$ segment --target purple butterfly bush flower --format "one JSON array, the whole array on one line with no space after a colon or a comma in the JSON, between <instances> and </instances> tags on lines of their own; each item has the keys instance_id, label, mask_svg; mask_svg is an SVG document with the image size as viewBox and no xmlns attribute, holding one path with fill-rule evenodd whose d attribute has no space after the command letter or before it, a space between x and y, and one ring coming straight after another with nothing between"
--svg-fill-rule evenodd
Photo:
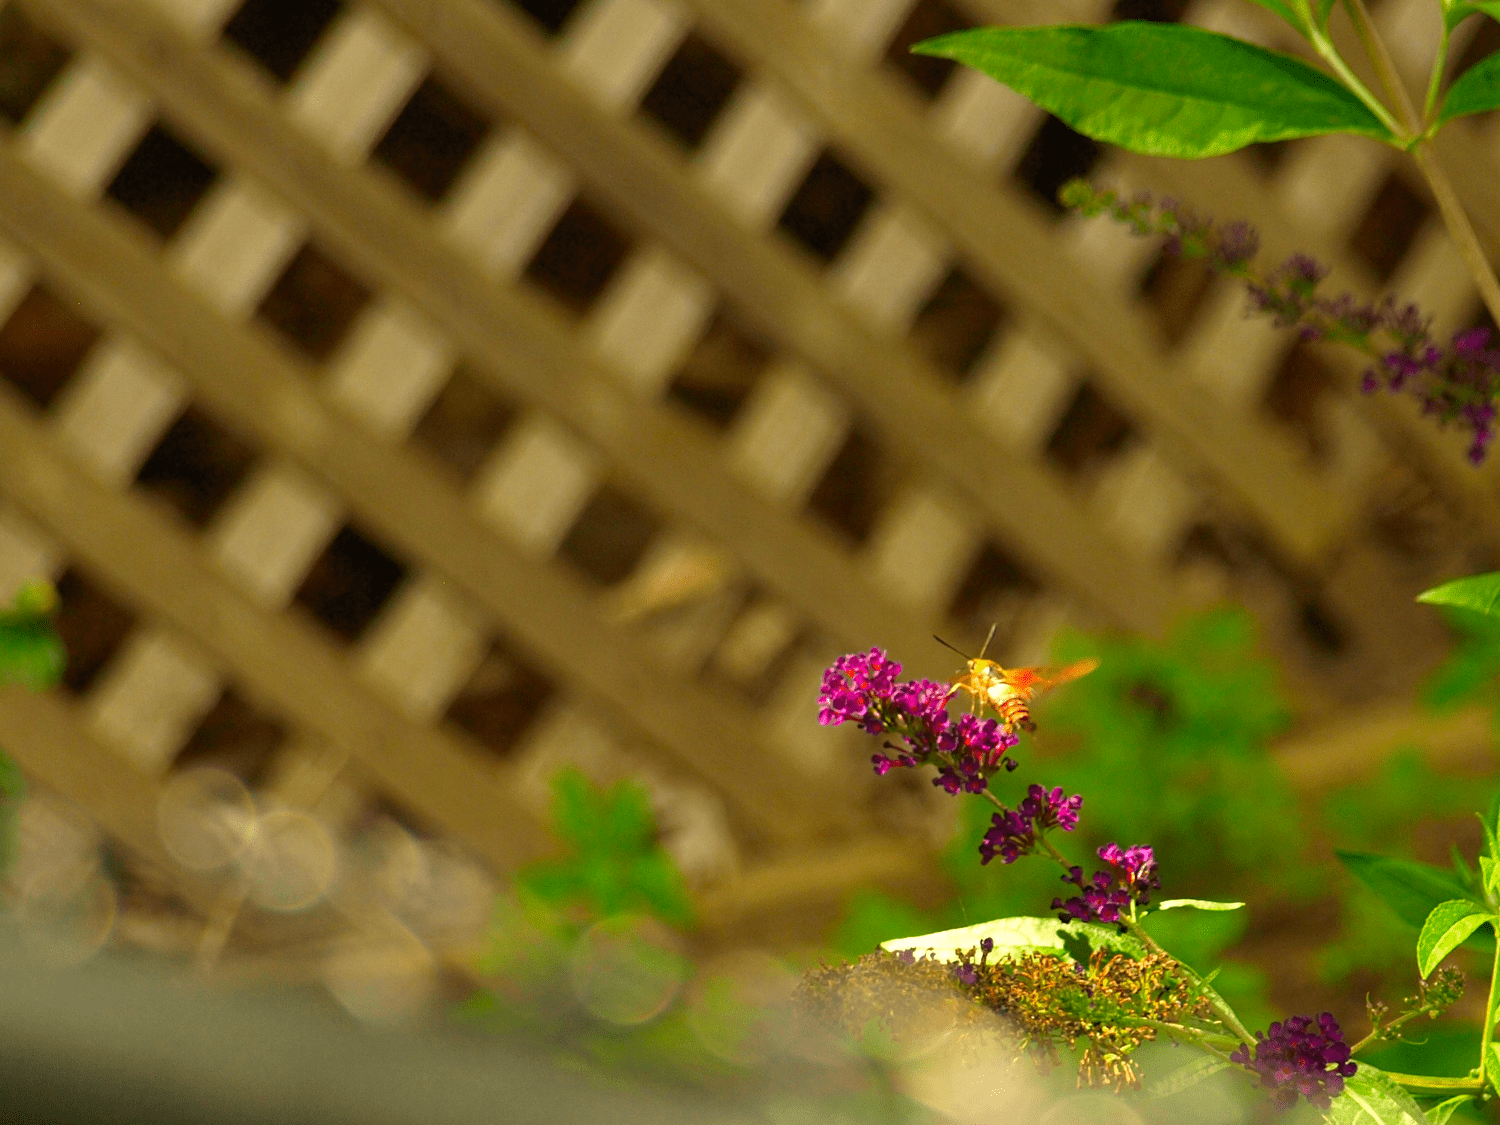
<instances>
[{"instance_id":1,"label":"purple butterfly bush flower","mask_svg":"<svg viewBox=\"0 0 1500 1125\"><path fill-rule=\"evenodd\" d=\"M979 844L982 865L987 864L998 855L1005 864L1013 863L1020 857L1035 852L1041 833L1056 826L1070 832L1076 828L1083 798L1080 794L1065 798L1063 788L1057 787L1048 792L1040 785L1034 784L1028 788L1028 795L1014 811L1008 810L992 815L992 825Z\"/></svg>"},{"instance_id":2,"label":"purple butterfly bush flower","mask_svg":"<svg viewBox=\"0 0 1500 1125\"><path fill-rule=\"evenodd\" d=\"M1473 434L1467 453L1472 464L1482 464L1495 433L1496 401L1500 396L1500 349L1490 347L1491 330L1482 326L1455 334L1446 348L1431 338L1431 320L1413 304L1400 305L1391 295L1371 304L1346 293L1330 298L1318 296L1317 288L1330 271L1310 255L1295 254L1265 276L1254 272L1250 264L1260 245L1257 233L1244 222L1217 224L1167 197L1154 202L1150 193L1139 193L1127 204L1114 191L1099 191L1080 179L1066 183L1058 195L1063 204L1089 217L1106 212L1141 236L1165 236L1166 253L1205 258L1212 269L1241 279L1248 289L1251 312L1270 315L1278 327L1295 329L1302 340L1343 343L1362 351L1375 362L1361 376L1360 390L1368 394L1381 389L1409 393L1442 425L1456 423Z\"/></svg>"},{"instance_id":3,"label":"purple butterfly bush flower","mask_svg":"<svg viewBox=\"0 0 1500 1125\"><path fill-rule=\"evenodd\" d=\"M1124 849L1114 842L1099 848L1098 853L1110 870L1095 872L1090 883L1084 881L1081 866L1073 866L1061 879L1078 887L1082 893L1066 900L1055 898L1051 908L1063 911L1058 917L1065 922L1074 920L1115 924L1123 933L1122 911L1128 912L1132 904L1149 905L1151 890L1161 888L1152 847L1139 845Z\"/></svg>"},{"instance_id":4,"label":"purple butterfly bush flower","mask_svg":"<svg viewBox=\"0 0 1500 1125\"><path fill-rule=\"evenodd\" d=\"M902 668L877 647L868 652L840 656L824 674L819 702L819 722L826 726L855 721L869 734L894 734L905 742L901 747L887 742L885 748L895 753L872 755L873 769L882 776L894 767L911 768L932 764L940 771L932 783L951 794L984 792L990 776L999 769L1014 770L1018 763L1007 755L1019 739L1001 723L966 713L954 721L945 708L953 690L946 685L923 679L901 682L896 679Z\"/></svg>"},{"instance_id":5,"label":"purple butterfly bush flower","mask_svg":"<svg viewBox=\"0 0 1500 1125\"><path fill-rule=\"evenodd\" d=\"M1343 1092L1345 1079L1353 1076L1357 1069L1339 1026L1331 1013L1324 1012L1314 1021L1311 1017L1295 1016L1271 1024L1267 1032L1255 1032L1257 1042L1252 1060L1249 1047L1242 1046L1230 1055L1231 1060L1256 1072L1262 1085L1275 1091L1273 1101L1283 1108L1290 1108L1300 1095L1321 1109L1329 1109L1332 1100Z\"/></svg>"}]
</instances>

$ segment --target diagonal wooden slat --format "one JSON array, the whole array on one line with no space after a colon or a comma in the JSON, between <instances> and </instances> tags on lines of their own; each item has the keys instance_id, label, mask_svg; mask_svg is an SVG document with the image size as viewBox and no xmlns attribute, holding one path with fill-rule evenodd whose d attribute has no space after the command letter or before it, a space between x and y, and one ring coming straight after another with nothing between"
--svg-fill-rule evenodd
<instances>
[{"instance_id":1,"label":"diagonal wooden slat","mask_svg":"<svg viewBox=\"0 0 1500 1125\"><path fill-rule=\"evenodd\" d=\"M1057 328L1090 359L1104 389L1187 470L1204 467L1270 531L1278 546L1299 564L1311 564L1331 547L1340 515L1309 474L1301 470L1289 442L1268 427L1219 409L1172 359L1150 341L1130 311L1098 290L1069 260L1034 208L1021 202L1017 191L988 184L938 143L912 96L887 75L848 62L793 6L781 0L687 0L709 28L742 56L762 59L762 67L810 109L844 151L876 181L897 192L954 242L983 278Z\"/></svg>"},{"instance_id":2,"label":"diagonal wooden slat","mask_svg":"<svg viewBox=\"0 0 1500 1125\"><path fill-rule=\"evenodd\" d=\"M345 660L307 624L286 616L269 616L214 573L204 552L188 533L140 499L112 492L73 464L51 436L28 418L15 391L0 387L0 487L76 554L107 588L185 632L247 686L293 720L337 743L429 816L446 825L504 870L539 851L540 829L523 830L530 819L505 773L481 766L481 751L461 738L408 722L354 678Z\"/></svg>"},{"instance_id":3,"label":"diagonal wooden slat","mask_svg":"<svg viewBox=\"0 0 1500 1125\"><path fill-rule=\"evenodd\" d=\"M479 361L474 368L509 394L529 399L572 424L606 454L625 482L658 510L704 528L727 546L752 574L829 633L856 645L876 644L910 654L931 651L929 623L911 620L822 530L794 518L739 484L716 449L695 426L669 411L643 404L581 343L559 315L521 293L499 287L434 235L432 223L396 190L375 177L344 169L285 124L261 84L243 67L207 55L190 40L153 21L146 11L65 1L38 5L38 15L72 36L98 42L134 79L151 85L164 110L197 135L205 146L272 184L317 221L322 234L368 274L404 295ZM932 671L944 666L934 651Z\"/></svg>"},{"instance_id":4,"label":"diagonal wooden slat","mask_svg":"<svg viewBox=\"0 0 1500 1125\"><path fill-rule=\"evenodd\" d=\"M406 557L453 581L524 643L559 681L588 689L629 728L668 751L680 765L715 785L742 819L773 839L836 825L850 810L820 807L815 797L798 787L771 783L776 750L758 734L749 710L657 671L623 632L604 625L581 582L524 556L473 518L461 498L425 460L372 439L328 406L290 358L258 332L230 323L168 273L143 236L64 198L5 150L0 150L0 192L8 201L0 226L41 261L44 269L111 322L141 338L189 378L201 400L242 432L323 477L360 519ZM367 737L422 789L421 755L391 741L388 731L411 730L413 739L440 737L361 716L365 698L348 697L346 721L356 724L341 741L357 744ZM456 774L453 799L482 804L492 789L478 768ZM211 624L202 623L200 641L221 644ZM157 581L170 587L170 571L162 569Z\"/></svg>"},{"instance_id":5,"label":"diagonal wooden slat","mask_svg":"<svg viewBox=\"0 0 1500 1125\"><path fill-rule=\"evenodd\" d=\"M557 73L521 16L478 0L453 0L439 13L421 0L377 0L382 9L426 43L456 79L463 79L475 100L523 124L587 178L600 195L714 281L782 345L809 358L871 420L887 444L912 461L934 467L956 499L1000 534L1007 546L1040 574L1079 594L1111 619L1136 628L1153 628L1169 611L1174 596L1169 583L1102 533L1097 521L1057 474L1024 460L984 436L962 410L941 373L907 344L873 332L830 297L811 267L786 248L738 225L707 191L691 182L677 153L647 130L612 117Z\"/></svg>"}]
</instances>

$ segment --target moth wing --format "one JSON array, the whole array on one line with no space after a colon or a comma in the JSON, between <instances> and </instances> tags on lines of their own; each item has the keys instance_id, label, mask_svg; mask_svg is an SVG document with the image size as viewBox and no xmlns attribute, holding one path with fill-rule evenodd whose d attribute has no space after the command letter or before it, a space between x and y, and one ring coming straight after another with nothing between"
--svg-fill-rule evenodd
<instances>
[{"instance_id":1,"label":"moth wing","mask_svg":"<svg viewBox=\"0 0 1500 1125\"><path fill-rule=\"evenodd\" d=\"M1099 663L1094 657L1061 666L1044 666L1023 668L1005 671L1003 678L1015 689L1028 695L1040 690L1065 684L1081 677L1096 669Z\"/></svg>"}]
</instances>

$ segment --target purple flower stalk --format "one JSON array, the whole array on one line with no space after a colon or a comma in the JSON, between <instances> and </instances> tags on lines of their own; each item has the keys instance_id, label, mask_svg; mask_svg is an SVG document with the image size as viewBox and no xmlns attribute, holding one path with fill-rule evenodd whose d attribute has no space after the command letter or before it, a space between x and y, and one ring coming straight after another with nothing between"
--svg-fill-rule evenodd
<instances>
[{"instance_id":1,"label":"purple flower stalk","mask_svg":"<svg viewBox=\"0 0 1500 1125\"><path fill-rule=\"evenodd\" d=\"M882 776L894 767L913 768L929 764L937 767L940 775L932 782L951 794L984 792L990 776L1000 769L1015 770L1017 763L1006 755L1019 738L998 722L965 713L955 722L944 707L952 691L945 685L928 680L896 681L902 667L877 647L868 652L842 656L825 672L819 702L819 722L826 726L855 721L869 734L895 734L905 745L885 744L895 754L872 754L873 769Z\"/></svg>"},{"instance_id":2,"label":"purple flower stalk","mask_svg":"<svg viewBox=\"0 0 1500 1125\"><path fill-rule=\"evenodd\" d=\"M1435 343L1430 332L1430 320L1413 304L1401 305L1390 295L1375 303L1362 302L1348 292L1329 299L1316 293L1329 268L1306 255L1297 253L1264 277L1255 273L1249 264L1259 248L1258 234L1244 222L1217 224L1167 197L1155 202L1149 193L1140 193L1127 203L1112 191L1098 191L1082 180L1066 183L1058 196L1065 205L1091 217L1106 212L1141 236L1165 235L1167 253L1206 258L1212 269L1240 278L1248 288L1251 312L1271 315L1277 327L1296 329L1301 340L1345 343L1367 354L1375 363L1361 377L1360 389L1372 394L1383 385L1392 392L1410 392L1421 404L1424 413L1436 415L1440 424L1458 423L1473 434L1467 457L1476 465L1482 463L1495 433L1496 401L1500 396L1500 348L1490 348L1490 329L1479 327L1455 334L1447 348Z\"/></svg>"},{"instance_id":3,"label":"purple flower stalk","mask_svg":"<svg viewBox=\"0 0 1500 1125\"><path fill-rule=\"evenodd\" d=\"M1114 842L1099 848L1098 854L1109 866L1109 870L1095 872L1090 883L1084 881L1081 867L1075 865L1061 879L1077 886L1083 894L1066 899L1054 898L1051 908L1063 911L1058 917L1065 922L1074 920L1115 924L1125 931L1120 912L1130 909L1132 902L1148 906L1150 890L1161 888L1152 847L1139 845L1124 849Z\"/></svg>"},{"instance_id":4,"label":"purple flower stalk","mask_svg":"<svg viewBox=\"0 0 1500 1125\"><path fill-rule=\"evenodd\" d=\"M1230 1055L1231 1060L1258 1073L1262 1085L1276 1091L1272 1099L1283 1108L1290 1108L1300 1094L1321 1109L1328 1109L1332 1100L1343 1092L1345 1079L1356 1074L1357 1066L1350 1058L1351 1052L1335 1019L1329 1012L1323 1012L1315 1023L1310 1017L1294 1016L1283 1022L1273 1022L1267 1032L1255 1032L1257 1041L1253 1060L1248 1046L1242 1046Z\"/></svg>"},{"instance_id":5,"label":"purple flower stalk","mask_svg":"<svg viewBox=\"0 0 1500 1125\"><path fill-rule=\"evenodd\" d=\"M992 815L992 825L980 842L979 849L982 864L987 864L998 855L1004 864L1010 864L1022 856L1032 854L1036 849L1040 836L1048 829L1059 826L1065 831L1074 831L1083 799L1079 794L1065 799L1063 788L1057 787L1048 792L1040 785L1032 784L1016 811L1007 810Z\"/></svg>"}]
</instances>

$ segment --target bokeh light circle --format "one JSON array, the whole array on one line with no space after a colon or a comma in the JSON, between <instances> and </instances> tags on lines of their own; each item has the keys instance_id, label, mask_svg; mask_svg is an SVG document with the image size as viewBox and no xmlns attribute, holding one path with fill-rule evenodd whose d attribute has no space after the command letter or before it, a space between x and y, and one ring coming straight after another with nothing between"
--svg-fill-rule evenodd
<instances>
[{"instance_id":1,"label":"bokeh light circle","mask_svg":"<svg viewBox=\"0 0 1500 1125\"><path fill-rule=\"evenodd\" d=\"M15 914L19 935L24 946L44 964L59 967L81 964L99 951L109 939L118 915L118 897L115 885L94 866L75 868L74 877L65 880L33 879L23 888L16 901Z\"/></svg>"},{"instance_id":2,"label":"bokeh light circle","mask_svg":"<svg viewBox=\"0 0 1500 1125\"><path fill-rule=\"evenodd\" d=\"M762 950L742 949L719 955L704 965L686 989L687 1021L695 1036L710 1053L739 1065L757 1065L785 1046L791 1001L798 977L785 965Z\"/></svg>"},{"instance_id":3,"label":"bokeh light circle","mask_svg":"<svg viewBox=\"0 0 1500 1125\"><path fill-rule=\"evenodd\" d=\"M643 1024L661 1013L671 1004L688 973L689 963L675 934L659 922L645 916L621 914L598 921L579 938L570 956L569 977L577 1000L595 1017L615 1025Z\"/></svg>"},{"instance_id":4,"label":"bokeh light circle","mask_svg":"<svg viewBox=\"0 0 1500 1125\"><path fill-rule=\"evenodd\" d=\"M325 986L345 1009L364 1023L390 1025L412 1021L428 1009L437 993L437 962L431 950L409 930L393 921L374 930L347 935L326 959L323 976Z\"/></svg>"},{"instance_id":5,"label":"bokeh light circle","mask_svg":"<svg viewBox=\"0 0 1500 1125\"><path fill-rule=\"evenodd\" d=\"M168 854L184 867L196 871L211 871L227 866L242 855L256 834L256 809L254 799L242 781L227 771L211 767L194 767L178 773L163 785L157 801L157 823L159 836Z\"/></svg>"},{"instance_id":6,"label":"bokeh light circle","mask_svg":"<svg viewBox=\"0 0 1500 1125\"><path fill-rule=\"evenodd\" d=\"M306 909L321 899L333 882L338 872L338 853L336 845L326 827L307 813L290 809L275 809L261 816L253 844L242 861L251 901L267 909L287 912Z\"/></svg>"}]
</instances>

